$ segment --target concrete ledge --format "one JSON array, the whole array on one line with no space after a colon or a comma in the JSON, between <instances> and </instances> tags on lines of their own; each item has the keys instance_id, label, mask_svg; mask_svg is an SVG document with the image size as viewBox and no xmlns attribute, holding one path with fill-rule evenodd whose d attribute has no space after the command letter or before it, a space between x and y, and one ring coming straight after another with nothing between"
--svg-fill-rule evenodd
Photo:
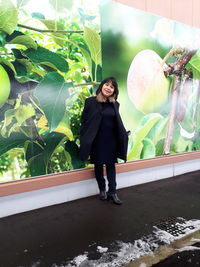
<instances>
[{"instance_id":1,"label":"concrete ledge","mask_svg":"<svg viewBox=\"0 0 200 267\"><path fill-rule=\"evenodd\" d=\"M93 168L86 168L88 169L83 169L54 174L36 177L30 178L9 182L4 183L0 183L0 196L5 196L22 193L35 190L39 190L45 188L67 184L86 180L90 179L94 177L94 173ZM163 166L177 163L179 162L182 167L179 166L175 175L183 173L180 171L185 168L185 162L193 160L200 158L200 150L195 152L184 153L182 154L170 155L148 159L132 161L124 163L117 164L117 173L121 173L150 168L158 166ZM185 171L187 173L187 166Z\"/></svg>"},{"instance_id":2,"label":"concrete ledge","mask_svg":"<svg viewBox=\"0 0 200 267\"><path fill-rule=\"evenodd\" d=\"M16 194L10 195L5 196L0 198L0 217L3 217L23 212L40 208L70 201L81 198L97 194L98 190L95 179L91 178L80 181L73 182L41 189L28 192L24 192ZM159 180L175 176L176 175L198 170L200 169L200 158L193 160L169 164L130 171L121 173L119 171L117 175L117 180L118 188L122 188L129 187L135 185Z\"/></svg>"}]
</instances>

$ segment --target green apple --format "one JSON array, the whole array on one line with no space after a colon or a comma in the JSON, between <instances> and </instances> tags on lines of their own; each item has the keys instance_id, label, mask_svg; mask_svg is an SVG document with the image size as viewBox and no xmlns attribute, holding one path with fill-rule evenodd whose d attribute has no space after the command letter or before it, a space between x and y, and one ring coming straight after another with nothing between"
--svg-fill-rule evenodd
<instances>
[{"instance_id":1,"label":"green apple","mask_svg":"<svg viewBox=\"0 0 200 267\"><path fill-rule=\"evenodd\" d=\"M4 66L0 65L0 108L5 103L9 96L10 92L10 81L9 77L7 73L3 67Z\"/></svg>"},{"instance_id":2,"label":"green apple","mask_svg":"<svg viewBox=\"0 0 200 267\"><path fill-rule=\"evenodd\" d=\"M168 95L170 86L170 81L165 77L163 69L166 67L166 64L163 64L161 57L153 50L143 50L137 54L134 58L130 66L128 73L127 82L128 94L131 100L137 109L144 113L159 112L166 101L168 99Z\"/></svg>"}]
</instances>

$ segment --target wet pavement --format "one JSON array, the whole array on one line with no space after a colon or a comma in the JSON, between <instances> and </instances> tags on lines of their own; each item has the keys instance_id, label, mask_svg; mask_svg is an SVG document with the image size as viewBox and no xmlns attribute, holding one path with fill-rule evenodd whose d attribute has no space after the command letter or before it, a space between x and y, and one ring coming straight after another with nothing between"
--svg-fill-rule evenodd
<instances>
[{"instance_id":1,"label":"wet pavement","mask_svg":"<svg viewBox=\"0 0 200 267\"><path fill-rule=\"evenodd\" d=\"M200 266L200 243L195 243L195 244L187 248L185 248L186 250L181 252L177 252L177 253L171 256L157 264L152 265L152 266L157 267L191 267Z\"/></svg>"},{"instance_id":2,"label":"wet pavement","mask_svg":"<svg viewBox=\"0 0 200 267\"><path fill-rule=\"evenodd\" d=\"M99 201L98 196L94 196L82 199L11 216L0 219L0 267L37 266L86 266L95 266L82 263L78 264L78 259L70 265L66 264L71 260L80 255L86 254L90 260L95 260L101 257L103 248L109 251L110 255L114 255L119 246L119 242L132 243L136 240L140 240L142 236L147 236L151 233L153 228L161 222L169 220L169 218L177 218L181 217L187 220L200 219L200 172L194 172L171 178L118 190L118 194L124 203L120 206L115 205L110 201ZM200 252L197 250L184 251L177 254L173 255L154 266L163 267L179 266L183 267L200 265ZM199 247L198 243L193 247ZM115 266L107 264L103 266Z\"/></svg>"}]
</instances>

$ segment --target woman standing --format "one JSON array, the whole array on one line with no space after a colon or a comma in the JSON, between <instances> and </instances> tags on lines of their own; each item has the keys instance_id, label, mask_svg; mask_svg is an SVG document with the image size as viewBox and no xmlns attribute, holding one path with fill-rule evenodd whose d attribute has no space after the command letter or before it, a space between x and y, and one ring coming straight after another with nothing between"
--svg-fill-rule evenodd
<instances>
[{"instance_id":1,"label":"woman standing","mask_svg":"<svg viewBox=\"0 0 200 267\"><path fill-rule=\"evenodd\" d=\"M118 93L118 85L115 78L109 77L102 81L96 92L96 96L93 96L86 99L81 119L80 142L80 159L84 161L90 156L90 162L94 164L94 169L96 178L100 192L100 200L112 199L113 203L120 205L122 202L116 194L116 174L115 163L117 163L117 158L120 158L126 161L127 148L128 142L128 135L125 129L119 113L119 104L117 101ZM108 191L106 194L106 185L103 173L103 166L105 163L108 183Z\"/></svg>"}]
</instances>

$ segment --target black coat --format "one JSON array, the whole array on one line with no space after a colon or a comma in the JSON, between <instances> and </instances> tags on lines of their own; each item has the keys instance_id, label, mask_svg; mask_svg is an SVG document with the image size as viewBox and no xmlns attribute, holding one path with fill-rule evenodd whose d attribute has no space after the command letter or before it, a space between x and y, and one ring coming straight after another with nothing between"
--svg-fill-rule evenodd
<instances>
[{"instance_id":1,"label":"black coat","mask_svg":"<svg viewBox=\"0 0 200 267\"><path fill-rule=\"evenodd\" d=\"M80 160L85 161L88 157L90 153L92 143L98 131L101 121L102 116L101 112L102 108L102 104L97 101L95 96L93 96L86 99L81 119L80 138L80 147L79 156ZM117 158L124 159L122 160L126 161L127 157L128 135L123 124L121 117L119 113L119 103L116 101L117 102L113 103L116 114L119 143L118 145Z\"/></svg>"}]
</instances>

